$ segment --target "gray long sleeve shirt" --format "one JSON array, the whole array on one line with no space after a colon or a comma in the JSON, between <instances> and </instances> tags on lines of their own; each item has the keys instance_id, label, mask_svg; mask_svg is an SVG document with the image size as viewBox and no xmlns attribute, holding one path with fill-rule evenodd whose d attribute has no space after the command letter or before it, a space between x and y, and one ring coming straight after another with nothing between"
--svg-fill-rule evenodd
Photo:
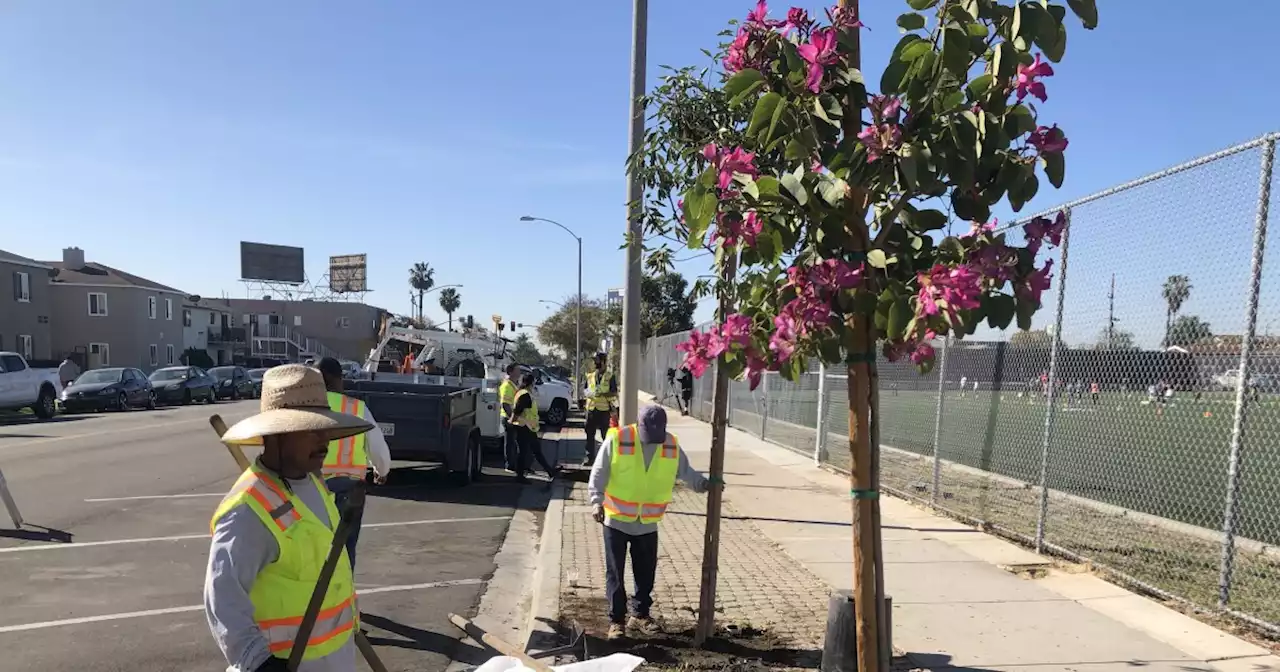
<instances>
[{"instance_id":1,"label":"gray long sleeve shirt","mask_svg":"<svg viewBox=\"0 0 1280 672\"><path fill-rule=\"evenodd\" d=\"M206 615L212 632L229 664L226 672L254 672L271 654L254 617L254 607L248 595L259 573L278 558L279 548L271 532L247 503L233 508L220 519L214 528L204 589ZM342 648L326 657L302 661L298 672L354 672L356 655L354 639L349 638ZM312 478L287 481L295 496L331 530L337 521L329 521L323 497Z\"/></svg>"},{"instance_id":2,"label":"gray long sleeve shirt","mask_svg":"<svg viewBox=\"0 0 1280 672\"><path fill-rule=\"evenodd\" d=\"M593 506L602 504L604 500L604 493L609 480L611 462L617 432L610 432L600 446L589 477L588 492L590 502ZM685 453L682 448L678 453L678 463L677 479L699 493L705 492L708 485L708 479L691 466ZM629 535L636 536L657 532L657 523L647 523L639 521L622 521L606 517L604 525ZM662 444L641 444L642 455L647 469Z\"/></svg>"}]
</instances>

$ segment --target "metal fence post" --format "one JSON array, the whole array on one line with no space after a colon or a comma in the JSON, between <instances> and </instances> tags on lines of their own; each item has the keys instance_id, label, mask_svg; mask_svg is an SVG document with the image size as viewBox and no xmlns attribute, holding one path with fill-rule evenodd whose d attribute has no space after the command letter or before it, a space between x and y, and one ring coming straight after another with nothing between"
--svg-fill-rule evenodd
<instances>
[{"instance_id":1,"label":"metal fence post","mask_svg":"<svg viewBox=\"0 0 1280 672\"><path fill-rule=\"evenodd\" d=\"M1238 519L1241 454L1247 415L1247 393L1252 364L1253 342L1255 338L1260 284L1266 240L1270 196L1276 140L1272 138L1262 146L1259 191L1254 233L1250 280L1250 290L1246 306L1246 325L1240 353L1240 374L1236 387L1236 398L1228 465L1228 472L1218 593L1218 607L1223 610L1229 605L1235 554L1235 538Z\"/></svg>"},{"instance_id":2,"label":"metal fence post","mask_svg":"<svg viewBox=\"0 0 1280 672\"><path fill-rule=\"evenodd\" d=\"M826 366L824 362L820 362L818 372L818 387L815 426L815 442L814 459L815 465L820 465L825 461L827 400Z\"/></svg>"},{"instance_id":3,"label":"metal fence post","mask_svg":"<svg viewBox=\"0 0 1280 672\"><path fill-rule=\"evenodd\" d=\"M1068 257L1071 235L1072 210L1067 209L1065 213L1066 225L1064 230L1061 251L1061 265L1058 286L1053 338L1051 346L1049 369L1047 378L1046 409L1042 439L1039 482L1040 486L1039 503L1035 540L1035 551L1043 554L1048 513L1048 463L1050 446L1052 441L1056 411L1055 406L1055 394L1058 357L1062 342L1062 331L1065 293L1067 281Z\"/></svg>"},{"instance_id":4,"label":"metal fence post","mask_svg":"<svg viewBox=\"0 0 1280 672\"><path fill-rule=\"evenodd\" d=\"M760 440L765 440L767 423L769 412L768 376L767 372L762 379L762 396L761 398L762 404L760 416L759 435Z\"/></svg>"},{"instance_id":5,"label":"metal fence post","mask_svg":"<svg viewBox=\"0 0 1280 672\"><path fill-rule=\"evenodd\" d=\"M942 350L938 366L939 376L936 405L933 441L932 485L931 500L934 506L938 505L940 497L941 485L941 461L940 454L941 432L946 386L947 358L952 342L949 335L942 342Z\"/></svg>"}]
</instances>

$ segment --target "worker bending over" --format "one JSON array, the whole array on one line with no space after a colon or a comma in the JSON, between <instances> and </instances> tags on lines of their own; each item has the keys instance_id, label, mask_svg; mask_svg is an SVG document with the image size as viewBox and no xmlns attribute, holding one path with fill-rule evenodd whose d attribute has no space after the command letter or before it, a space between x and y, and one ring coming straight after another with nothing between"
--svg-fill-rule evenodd
<instances>
[{"instance_id":1,"label":"worker bending over","mask_svg":"<svg viewBox=\"0 0 1280 672\"><path fill-rule=\"evenodd\" d=\"M243 473L215 511L211 523L212 539L204 589L205 611L212 633L233 672L268 672L288 670L286 662L334 538L340 515L333 496L319 477L329 442L368 432L374 426L358 416L330 410L322 374L301 364L272 367L264 376L260 412L230 427L221 439L226 444L264 446L260 458ZM351 634L358 621L351 564L344 556L338 562L326 592L298 672L355 672L356 650Z\"/></svg>"},{"instance_id":2,"label":"worker bending over","mask_svg":"<svg viewBox=\"0 0 1280 672\"><path fill-rule=\"evenodd\" d=\"M713 482L692 468L676 437L667 431L667 416L662 406L652 405L642 409L639 422L609 433L601 445L589 478L588 492L594 519L603 524L606 565L606 592L609 603L609 639L617 639L625 634L624 624L647 634L655 634L658 629L651 617L652 598L658 555L658 525L671 499L676 480L680 480L699 493L706 492ZM636 592L630 603L632 615L628 622L624 572L629 546Z\"/></svg>"},{"instance_id":3,"label":"worker bending over","mask_svg":"<svg viewBox=\"0 0 1280 672\"><path fill-rule=\"evenodd\" d=\"M594 359L595 367L593 371L587 374L587 391L585 429L587 438L584 465L590 466L595 456L597 446L595 436L598 431L603 440L606 436L610 425L610 416L617 403L618 392L616 376L607 369L607 355L603 352L597 352Z\"/></svg>"},{"instance_id":4,"label":"worker bending over","mask_svg":"<svg viewBox=\"0 0 1280 672\"><path fill-rule=\"evenodd\" d=\"M529 466L531 456L546 471L549 477L554 479L559 471L549 465L541 449L539 410L533 392L536 379L532 373L526 373L521 377L520 386L515 395L511 423L516 429L519 448L515 470L518 482L526 483L525 471Z\"/></svg>"},{"instance_id":5,"label":"worker bending over","mask_svg":"<svg viewBox=\"0 0 1280 672\"><path fill-rule=\"evenodd\" d=\"M518 430L511 424L520 368L518 363L509 363L505 371L505 376L498 389L500 405L501 420L504 431L504 460L506 471L515 472L518 458L519 460Z\"/></svg>"},{"instance_id":6,"label":"worker bending over","mask_svg":"<svg viewBox=\"0 0 1280 672\"><path fill-rule=\"evenodd\" d=\"M391 468L390 452L385 437L364 402L345 395L341 364L336 359L326 356L319 361L318 367L324 379L329 407L332 411L348 413L362 418L374 427L367 433L330 442L322 470L323 476L329 489L334 495L339 509L343 508L351 491L364 481L370 463L374 470L374 484L384 484ZM356 546L360 530L362 515L362 509L353 521L346 545L353 571L356 559Z\"/></svg>"}]
</instances>

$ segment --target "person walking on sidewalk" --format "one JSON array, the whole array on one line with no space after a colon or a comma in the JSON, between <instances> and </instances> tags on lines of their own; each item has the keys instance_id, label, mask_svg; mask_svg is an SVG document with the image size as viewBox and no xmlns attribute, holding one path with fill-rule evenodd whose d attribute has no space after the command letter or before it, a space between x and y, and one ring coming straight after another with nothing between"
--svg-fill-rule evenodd
<instances>
[{"instance_id":1,"label":"person walking on sidewalk","mask_svg":"<svg viewBox=\"0 0 1280 672\"><path fill-rule=\"evenodd\" d=\"M328 442L359 435L373 428L372 423L354 415L330 410L322 374L300 363L274 367L264 375L260 412L231 426L220 439L230 445L261 445L261 456L240 477L215 510L210 524L212 537L204 587L204 606L211 632L230 667L234 672L281 672L289 669L286 662L332 543L340 515L333 496L319 477ZM351 564L344 557L337 562L298 672L356 672L356 648L351 634L358 617Z\"/></svg>"},{"instance_id":2,"label":"person walking on sidewalk","mask_svg":"<svg viewBox=\"0 0 1280 672\"><path fill-rule=\"evenodd\" d=\"M501 419L504 431L504 461L505 469L509 472L516 472L517 461L519 457L518 430L511 423L517 388L520 365L513 362L506 367L505 376L498 389Z\"/></svg>"},{"instance_id":3,"label":"person walking on sidewalk","mask_svg":"<svg viewBox=\"0 0 1280 672\"><path fill-rule=\"evenodd\" d=\"M525 373L521 379L520 389L516 393L512 413L512 422L517 432L519 448L516 465L517 482L526 483L525 471L530 465L530 458L535 459L552 480L558 475L558 470L549 465L541 449L539 410L533 393L536 377L531 373Z\"/></svg>"},{"instance_id":4,"label":"person walking on sidewalk","mask_svg":"<svg viewBox=\"0 0 1280 672\"><path fill-rule=\"evenodd\" d=\"M385 438L365 403L343 394L344 384L341 364L333 357L323 357L317 366L323 377L329 406L332 411L348 413L362 418L374 427L367 433L330 442L322 470L328 488L335 496L338 509L343 508L350 492L364 481L369 466L373 467L375 484L384 484L391 467L389 448ZM353 522L350 534L346 541L346 547L353 571L356 559L356 546L360 530L361 517L357 516Z\"/></svg>"},{"instance_id":5,"label":"person walking on sidewalk","mask_svg":"<svg viewBox=\"0 0 1280 672\"><path fill-rule=\"evenodd\" d=\"M661 406L651 404L641 411L639 422L609 433L601 445L589 478L588 491L595 521L602 523L606 561L606 591L609 602L609 640L623 637L626 625L647 634L655 634L658 629L651 616L658 552L658 525L671 499L675 483L678 479L700 494L712 487L711 481L692 468L676 437L667 431L667 414ZM623 577L629 546L636 592L630 602L632 617L627 619L628 604Z\"/></svg>"},{"instance_id":6,"label":"person walking on sidewalk","mask_svg":"<svg viewBox=\"0 0 1280 672\"><path fill-rule=\"evenodd\" d=\"M616 375L607 370L607 355L603 352L597 352L594 359L595 366L593 372L587 374L588 396L586 405L587 413L585 421L586 437L586 453L583 465L590 466L596 454L595 434L599 433L603 442L608 432L610 415L617 402L618 391Z\"/></svg>"}]
</instances>

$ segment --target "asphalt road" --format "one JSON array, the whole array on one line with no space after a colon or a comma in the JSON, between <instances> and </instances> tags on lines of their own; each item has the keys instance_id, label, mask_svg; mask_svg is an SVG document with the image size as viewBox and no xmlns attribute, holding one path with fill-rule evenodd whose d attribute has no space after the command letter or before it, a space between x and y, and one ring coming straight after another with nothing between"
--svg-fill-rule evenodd
<instances>
[{"instance_id":1,"label":"asphalt road","mask_svg":"<svg viewBox=\"0 0 1280 672\"><path fill-rule=\"evenodd\" d=\"M206 423L211 412L219 412L230 424L256 411L256 402L248 402L66 417L44 422L14 416L0 418L0 467L27 525L15 531L4 512L0 516L0 671L57 670L100 672L168 670L219 671L227 667L210 634L201 603L210 514L238 475L234 462ZM389 670L443 670L453 658L475 658L474 650L458 644L458 632L446 621L449 612L473 615L516 506L519 489L508 476L489 468L486 480L460 489L431 465L398 464L388 485L371 490L361 535L356 579L365 626Z\"/></svg>"}]
</instances>

